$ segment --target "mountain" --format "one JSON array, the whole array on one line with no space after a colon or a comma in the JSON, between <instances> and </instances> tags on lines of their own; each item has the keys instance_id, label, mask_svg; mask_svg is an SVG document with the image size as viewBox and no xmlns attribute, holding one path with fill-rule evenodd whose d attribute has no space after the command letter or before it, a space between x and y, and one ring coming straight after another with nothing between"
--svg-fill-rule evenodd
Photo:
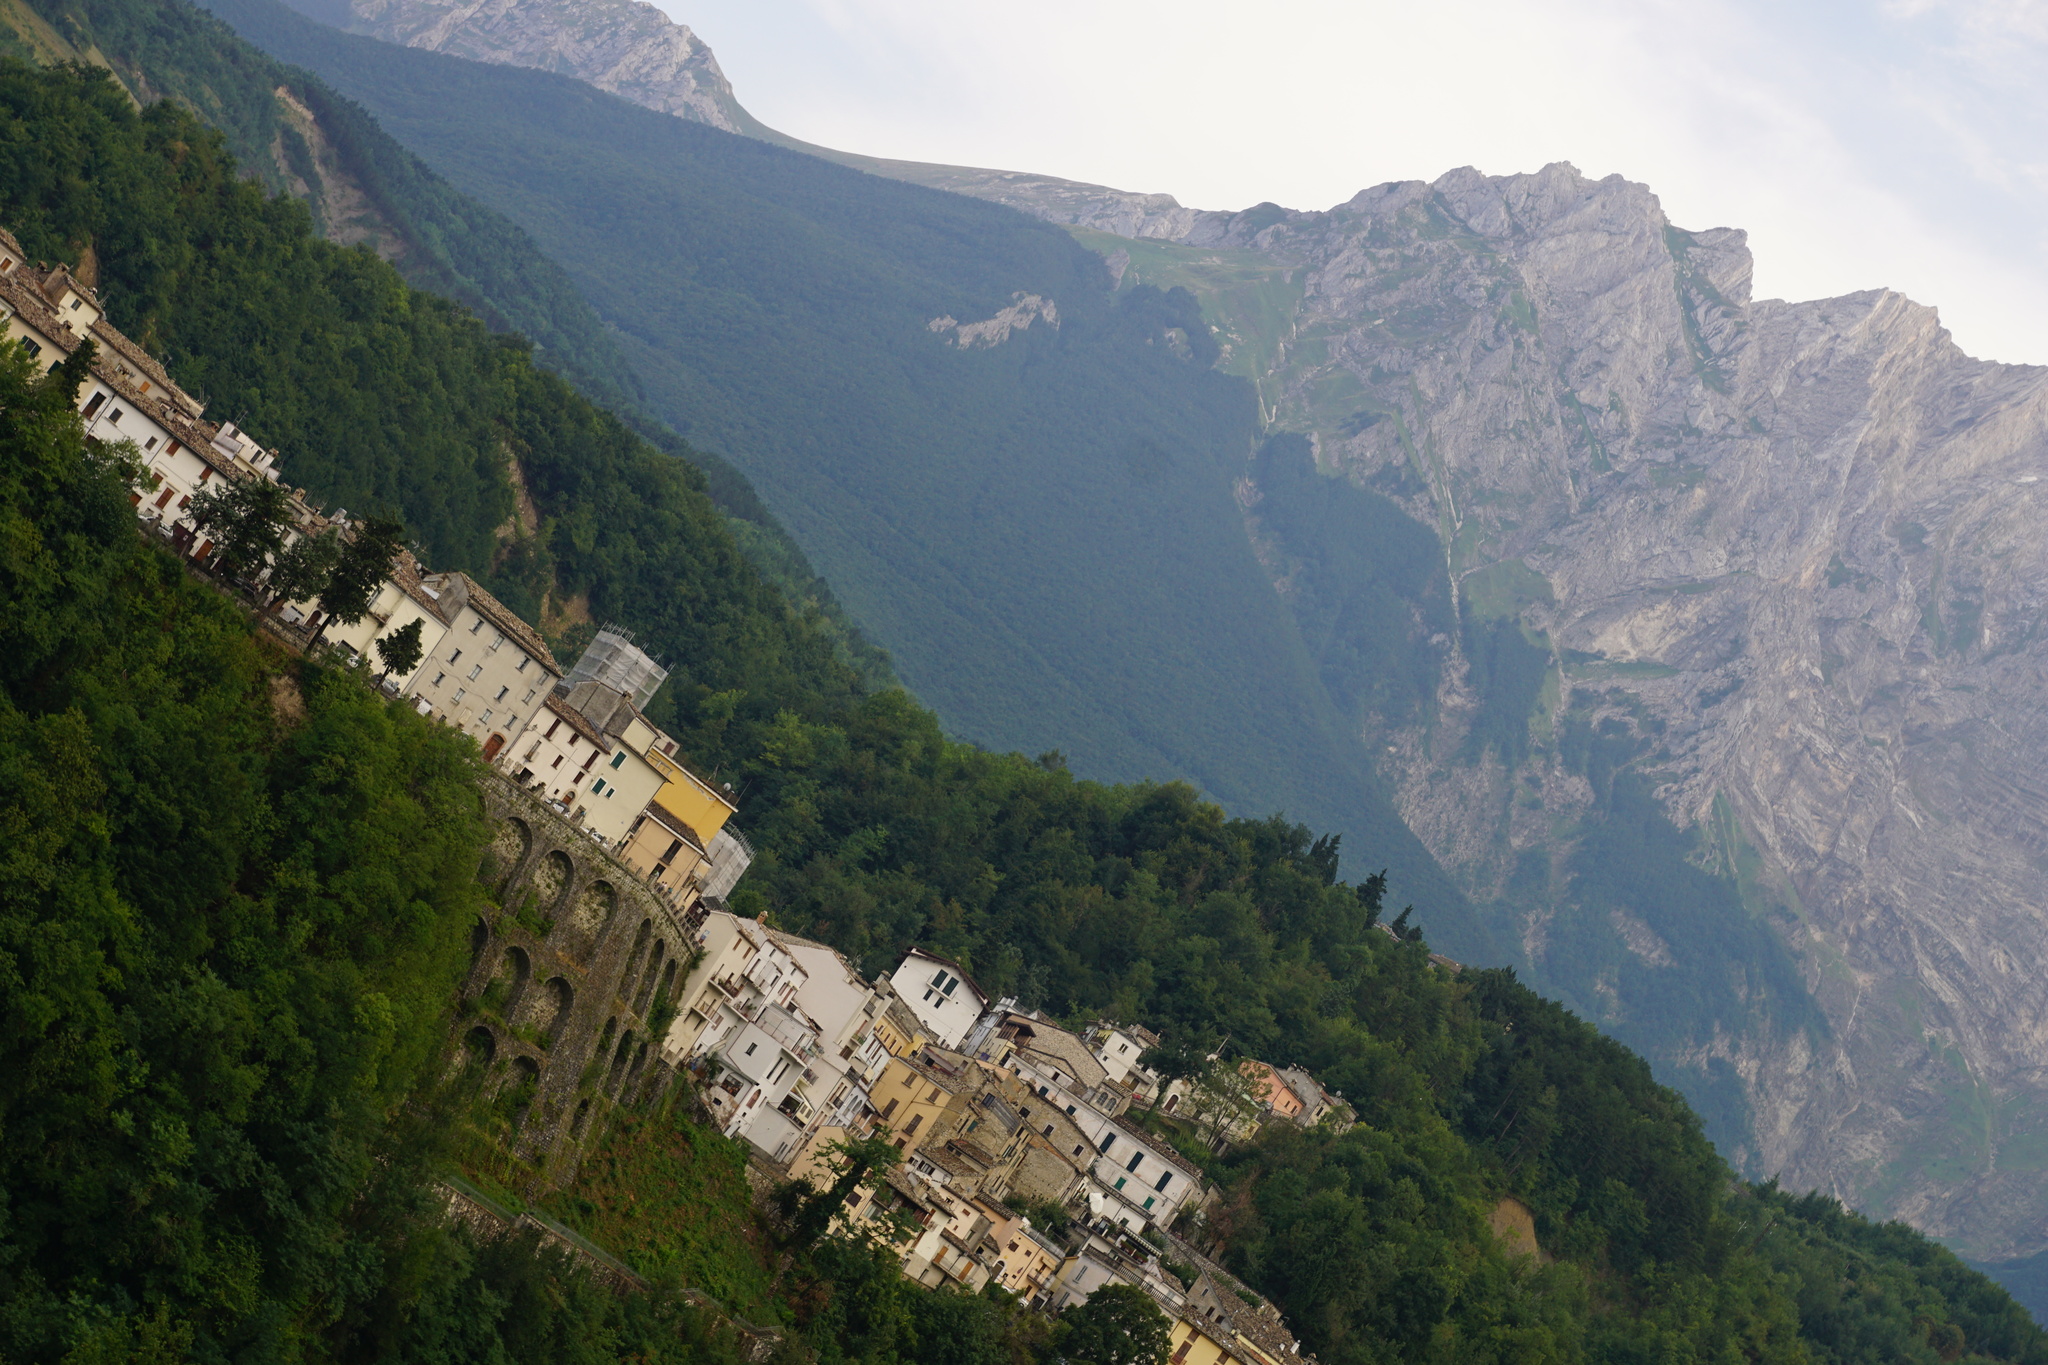
<instances>
[{"instance_id":1,"label":"mountain","mask_svg":"<svg viewBox=\"0 0 2048 1365\"><path fill-rule=\"evenodd\" d=\"M1188 777L1239 812L1275 811L1334 828L1392 872L1397 895L1428 907L1433 932L1454 952L1499 958L1482 924L1398 818L1359 738L1347 734L1243 533L1232 484L1258 433L1251 387L1213 368L1210 338L1186 292L1114 288L1103 261L1064 232L1009 210L894 182L601 96L569 77L472 63L341 34L262 2L215 9L270 53L315 70L460 189L519 223L570 275L624 341L658 416L739 466L919 696L936 706L953 732L993 748L1063 752L1077 773L1099 778Z\"/></svg>"},{"instance_id":2,"label":"mountain","mask_svg":"<svg viewBox=\"0 0 2048 1365\"><path fill-rule=\"evenodd\" d=\"M319 240L299 202L265 195L181 101L136 102L91 67L0 64L0 205L32 255L89 262L113 316L267 440L289 435L286 470L378 488L507 595L576 603L630 626L676 665L655 704L695 765L732 777L759 857L732 902L831 940L875 970L918 941L1066 1016L1154 1020L1182 1047L1227 1034L1240 1052L1296 1059L1350 1094L1359 1125L1268 1133L1224 1158L1188 1140L1226 1192L1204 1234L1332 1365L1424 1356L1464 1360L2048 1361L2048 1338L1993 1285L1915 1232L1732 1178L1685 1104L1621 1046L1498 970L1459 969L1377 922L1384 886L1338 882L1332 843L1285 819L1232 819L1182 785L1101 786L1045 762L952 742L905 692L866 686L821 621L762 581L690 463L665 455L450 302L412 289L377 255ZM568 1190L542 1191L512 1149L516 1099L446 1065L480 919L505 915L474 876L488 841L474 747L374 692L361 673L296 658L135 525L121 453L88 444L73 405L84 353L46 379L17 348L0 353L0 830L0 1113L0 1350L11 1360L739 1361L706 1290L785 1330L783 1356L928 1365L1048 1363L1047 1323L995 1297L924 1293L885 1254L835 1241L796 1247L750 1216L744 1154L665 1106L620 1120ZM1359 611L1411 594L1439 613L1424 547L1363 495L1323 498L1296 442L1259 452L1262 515L1304 535L1378 525L1406 550L1359 564L1333 539L1325 568L1374 570ZM650 1288L597 1283L554 1250L449 1224L450 1169L607 1237ZM154 8L162 33L248 56L185 6Z\"/></svg>"},{"instance_id":3,"label":"mountain","mask_svg":"<svg viewBox=\"0 0 2048 1365\"><path fill-rule=\"evenodd\" d=\"M1200 299L1225 369L1256 384L1267 443L1236 472L1246 537L1295 615L1331 701L1374 746L1405 820L1476 900L1498 906L1539 980L1661 1062L1749 1167L1905 1217L1993 1257L2039 1249L2048 1078L2037 1063L2048 940L2043 887L2039 603L2048 580L2030 524L2044 457L2042 372L1969 360L1948 339L1933 311L1883 291L1803 304L1751 300L1743 234L1674 227L1645 187L1553 166L1535 175L1379 186L1328 212L1196 212L1169 199L1033 175L887 162L813 148L845 164L1002 203L1068 228L1105 257L1121 287L1186 287ZM506 10L390 3L327 17L388 40L574 73L622 96L788 144L727 100L711 113L642 92L534 35L594 23L596 12L565 0L518 6L520 42L489 43ZM655 43L662 16L636 6L632 43ZM1397 511L1436 533L1419 545Z\"/></svg>"}]
</instances>

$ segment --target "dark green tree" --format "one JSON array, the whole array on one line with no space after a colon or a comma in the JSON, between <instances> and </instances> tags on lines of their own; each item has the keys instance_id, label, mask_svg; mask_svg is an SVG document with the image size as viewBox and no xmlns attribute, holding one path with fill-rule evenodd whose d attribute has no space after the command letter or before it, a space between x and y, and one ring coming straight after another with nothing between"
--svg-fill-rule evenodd
<instances>
[{"instance_id":1,"label":"dark green tree","mask_svg":"<svg viewBox=\"0 0 2048 1365\"><path fill-rule=\"evenodd\" d=\"M378 640L375 647L386 676L409 674L418 664L422 656L422 619L415 618L400 629Z\"/></svg>"},{"instance_id":2,"label":"dark green tree","mask_svg":"<svg viewBox=\"0 0 2048 1365\"><path fill-rule=\"evenodd\" d=\"M324 593L340 553L339 540L333 532L322 534L301 536L280 554L266 585L272 596L267 609L274 611L291 602L314 601Z\"/></svg>"},{"instance_id":3,"label":"dark green tree","mask_svg":"<svg viewBox=\"0 0 2048 1365\"><path fill-rule=\"evenodd\" d=\"M353 623L366 614L389 573L392 562L403 547L404 525L388 518L371 517L355 524L343 538L341 549L318 600L328 622Z\"/></svg>"},{"instance_id":4,"label":"dark green tree","mask_svg":"<svg viewBox=\"0 0 2048 1365\"><path fill-rule=\"evenodd\" d=\"M875 1186L901 1163L901 1152L879 1135L865 1138L843 1140L828 1147L828 1168L835 1174L832 1184L822 1191L808 1192L810 1187L800 1184L795 1190L797 1201L785 1240L790 1247L799 1249L812 1245L830 1229L832 1222L858 1188Z\"/></svg>"},{"instance_id":5,"label":"dark green tree","mask_svg":"<svg viewBox=\"0 0 2048 1365\"><path fill-rule=\"evenodd\" d=\"M195 497L190 515L194 525L213 539L222 568L235 576L257 573L282 551L290 527L291 493L284 485L265 478L229 479Z\"/></svg>"},{"instance_id":6,"label":"dark green tree","mask_svg":"<svg viewBox=\"0 0 2048 1365\"><path fill-rule=\"evenodd\" d=\"M1164 1365L1169 1347L1171 1324L1149 1294L1134 1285L1104 1284L1083 1303L1062 1311L1051 1342L1051 1360L1058 1365Z\"/></svg>"}]
</instances>

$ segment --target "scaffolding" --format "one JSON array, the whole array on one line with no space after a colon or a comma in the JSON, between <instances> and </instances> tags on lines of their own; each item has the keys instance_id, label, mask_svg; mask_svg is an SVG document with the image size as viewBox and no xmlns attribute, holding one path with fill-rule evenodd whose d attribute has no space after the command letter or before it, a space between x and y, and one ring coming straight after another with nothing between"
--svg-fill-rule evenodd
<instances>
[{"instance_id":1,"label":"scaffolding","mask_svg":"<svg viewBox=\"0 0 2048 1365\"><path fill-rule=\"evenodd\" d=\"M561 686L568 691L583 682L597 682L630 696L636 708L644 710L668 675L668 670L633 644L631 632L608 623L599 632L574 665Z\"/></svg>"}]
</instances>

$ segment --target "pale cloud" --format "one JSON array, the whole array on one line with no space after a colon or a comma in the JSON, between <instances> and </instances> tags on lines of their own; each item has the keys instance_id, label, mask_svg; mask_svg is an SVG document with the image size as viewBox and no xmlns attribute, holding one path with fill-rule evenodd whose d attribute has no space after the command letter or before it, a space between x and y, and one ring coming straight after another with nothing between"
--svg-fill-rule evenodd
<instances>
[{"instance_id":1,"label":"pale cloud","mask_svg":"<svg viewBox=\"0 0 2048 1365\"><path fill-rule=\"evenodd\" d=\"M1937 306L1965 349L2007 361L2048 361L2048 3L2001 0L1859 0L1799 5L1750 0L1487 0L1427 5L1369 0L1016 0L662 0L713 46L744 103L765 121L801 138L879 155L1036 171L1175 196L1201 208L1238 208L1264 200L1323 208L1379 181L1433 177L1460 164L1502 174L1567 159L1591 175L1618 173L1652 185L1677 223L1750 229L1759 292L1801 298L1890 286Z\"/></svg>"}]
</instances>

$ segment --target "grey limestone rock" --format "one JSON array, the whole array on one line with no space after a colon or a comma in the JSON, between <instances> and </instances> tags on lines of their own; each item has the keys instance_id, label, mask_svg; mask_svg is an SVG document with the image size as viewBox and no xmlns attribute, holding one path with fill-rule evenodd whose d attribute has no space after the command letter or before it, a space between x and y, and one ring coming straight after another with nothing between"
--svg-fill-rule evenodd
<instances>
[{"instance_id":1,"label":"grey limestone rock","mask_svg":"<svg viewBox=\"0 0 2048 1365\"><path fill-rule=\"evenodd\" d=\"M1681 231L1644 186L1555 164L1532 174L1378 185L1327 211L1196 212L1171 199L1021 173L892 162L809 148L866 170L1007 204L1050 221L1184 252L1172 280L1196 287L1217 261L1285 316L1262 333L1224 330L1224 364L1256 382L1271 427L1308 435L1323 473L1385 491L1442 538L1464 610L1504 613L1550 655L1526 757L1449 758L1479 709L1470 664L1453 640L1431 720L1374 732L1406 819L1477 896L1503 905L1538 973L1565 932L1603 935L1652 983L1694 971L1685 946L1625 909L1588 914L1561 877L1596 795L1562 738L1571 728L1655 737L1640 764L1670 820L1701 835L1701 865L1740 882L1748 909L1788 951L1816 1017L1797 1029L1726 1013L1657 1060L1735 1075L1747 1106L1742 1164L1912 1222L1985 1258L2033 1252L2048 1233L2048 535L2048 370L1975 361L1954 346L1934 311L1884 289L1800 304L1750 297L1751 258L1740 230ZM395 42L575 75L651 108L791 144L745 115L705 45L647 4L616 0L354 0L353 27ZM1624 1035L1657 1001L1617 989L1609 971L1572 1001ZM1517 869L1551 867L1548 890L1510 894ZM1113 249L1116 282L1144 282L1137 252Z\"/></svg>"}]
</instances>

